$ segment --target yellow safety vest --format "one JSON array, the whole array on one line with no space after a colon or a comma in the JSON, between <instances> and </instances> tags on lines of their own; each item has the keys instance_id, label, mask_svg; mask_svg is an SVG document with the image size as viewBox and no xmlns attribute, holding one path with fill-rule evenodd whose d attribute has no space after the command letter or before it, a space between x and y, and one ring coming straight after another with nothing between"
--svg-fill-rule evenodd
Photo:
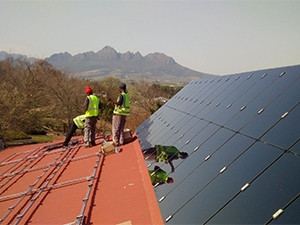
<instances>
[{"instance_id":1,"label":"yellow safety vest","mask_svg":"<svg viewBox=\"0 0 300 225\"><path fill-rule=\"evenodd\" d=\"M86 97L89 99L89 103L88 108L85 114L86 117L91 117L98 116L99 114L99 98L96 96L94 95L90 95Z\"/></svg>"},{"instance_id":2,"label":"yellow safety vest","mask_svg":"<svg viewBox=\"0 0 300 225\"><path fill-rule=\"evenodd\" d=\"M164 183L168 181L168 175L165 171L161 170L158 171L150 170L147 172L149 173L152 185L155 185L157 183Z\"/></svg>"},{"instance_id":3,"label":"yellow safety vest","mask_svg":"<svg viewBox=\"0 0 300 225\"><path fill-rule=\"evenodd\" d=\"M114 109L114 112L113 113L117 115L129 116L130 114L130 98L128 94L126 93L121 93L123 97L123 102L121 106L116 105ZM119 100L119 96L117 100L118 102Z\"/></svg>"},{"instance_id":4,"label":"yellow safety vest","mask_svg":"<svg viewBox=\"0 0 300 225\"><path fill-rule=\"evenodd\" d=\"M167 163L170 158L174 157L180 158L180 152L177 148L173 146L169 146L155 145L156 153L156 161L159 162L163 162Z\"/></svg>"},{"instance_id":5,"label":"yellow safety vest","mask_svg":"<svg viewBox=\"0 0 300 225\"><path fill-rule=\"evenodd\" d=\"M74 118L73 119L74 122L79 129L83 129L84 127L84 121L86 117L85 115L81 115L79 116L78 116Z\"/></svg>"}]
</instances>

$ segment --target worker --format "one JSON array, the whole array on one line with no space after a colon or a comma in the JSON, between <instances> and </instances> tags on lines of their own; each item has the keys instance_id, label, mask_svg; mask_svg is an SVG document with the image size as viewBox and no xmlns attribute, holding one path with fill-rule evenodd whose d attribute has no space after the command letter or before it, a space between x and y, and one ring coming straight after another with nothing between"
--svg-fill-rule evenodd
<instances>
[{"instance_id":1,"label":"worker","mask_svg":"<svg viewBox=\"0 0 300 225\"><path fill-rule=\"evenodd\" d=\"M166 183L172 183L175 181L170 177L168 177L168 174L158 166L156 166L155 165L154 170L150 170L148 171L151 181L152 185L160 185Z\"/></svg>"},{"instance_id":2,"label":"worker","mask_svg":"<svg viewBox=\"0 0 300 225\"><path fill-rule=\"evenodd\" d=\"M120 146L124 144L124 130L126 122L126 118L130 115L130 98L126 88L126 84L124 83L120 83L119 88L120 95L118 97L116 102L112 101L109 97L108 100L111 101L114 106L114 108L112 120L112 139L115 145L116 146Z\"/></svg>"},{"instance_id":3,"label":"worker","mask_svg":"<svg viewBox=\"0 0 300 225\"><path fill-rule=\"evenodd\" d=\"M67 135L66 136L65 141L63 143L63 147L67 147L69 142L71 139L71 138L77 129L83 129L84 127L85 120L86 116L84 115L79 115L81 116L76 116L78 117L73 118L72 122L71 127Z\"/></svg>"},{"instance_id":4,"label":"worker","mask_svg":"<svg viewBox=\"0 0 300 225\"><path fill-rule=\"evenodd\" d=\"M84 127L84 143L85 147L90 147L96 145L95 141L96 125L97 121L99 118L99 98L95 95L93 94L93 90L88 86L87 86L85 91L87 96L84 103L85 115L86 117Z\"/></svg>"},{"instance_id":5,"label":"worker","mask_svg":"<svg viewBox=\"0 0 300 225\"><path fill-rule=\"evenodd\" d=\"M184 152L180 152L176 147L172 146L155 145L155 146L144 150L143 153L146 159L149 160L154 160L157 162L162 162L169 163L169 164L171 167L171 172L174 172L175 170L174 166L172 161L181 158L179 159L184 159L188 157L188 153Z\"/></svg>"}]
</instances>

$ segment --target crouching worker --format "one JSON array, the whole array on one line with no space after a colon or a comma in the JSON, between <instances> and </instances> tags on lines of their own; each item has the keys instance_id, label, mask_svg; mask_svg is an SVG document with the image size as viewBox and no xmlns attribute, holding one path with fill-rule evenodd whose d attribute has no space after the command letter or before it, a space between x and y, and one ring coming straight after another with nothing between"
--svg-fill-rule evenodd
<instances>
[{"instance_id":1,"label":"crouching worker","mask_svg":"<svg viewBox=\"0 0 300 225\"><path fill-rule=\"evenodd\" d=\"M77 129L82 129L84 128L84 124L86 116L85 115L81 115L76 117L74 117L72 122L71 127L67 135L63 144L63 147L67 147L69 142L71 139L73 135Z\"/></svg>"},{"instance_id":2,"label":"crouching worker","mask_svg":"<svg viewBox=\"0 0 300 225\"><path fill-rule=\"evenodd\" d=\"M146 160L153 160L157 162L163 162L168 163L171 167L171 172L174 172L175 170L174 166L172 161L178 159L184 159L188 157L188 153L184 152L180 152L175 146L171 146L155 145L155 146L144 150L143 153L144 156Z\"/></svg>"},{"instance_id":3,"label":"crouching worker","mask_svg":"<svg viewBox=\"0 0 300 225\"><path fill-rule=\"evenodd\" d=\"M168 174L158 166L156 166L155 165L154 170L150 170L148 171L149 173L152 185L160 185L166 183L172 183L175 181L170 177L168 177Z\"/></svg>"}]
</instances>

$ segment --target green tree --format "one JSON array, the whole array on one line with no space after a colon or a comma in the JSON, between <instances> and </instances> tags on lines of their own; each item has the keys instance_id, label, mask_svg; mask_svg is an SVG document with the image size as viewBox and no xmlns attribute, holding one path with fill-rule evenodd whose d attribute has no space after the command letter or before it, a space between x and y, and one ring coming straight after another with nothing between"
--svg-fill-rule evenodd
<instances>
[{"instance_id":1,"label":"green tree","mask_svg":"<svg viewBox=\"0 0 300 225\"><path fill-rule=\"evenodd\" d=\"M87 85L91 86L94 92L100 99L100 120L97 126L99 130L105 132L111 130L111 122L114 106L104 98L103 94L115 101L120 94L118 88L120 79L111 76L99 81L90 81L75 79L71 75L63 73L55 68L46 61L41 60L31 63L26 60L15 60L8 58L0 63L0 137L10 136L15 132L25 133L29 134L34 133L43 133L51 131L59 132L66 131L73 118L85 112L83 105L86 97L85 88ZM127 120L126 126L133 130L159 108L163 103L158 100L159 97L170 98L181 88L179 87L162 86L158 84L151 84L144 82L128 82L127 87L131 100L131 115Z\"/></svg>"}]
</instances>

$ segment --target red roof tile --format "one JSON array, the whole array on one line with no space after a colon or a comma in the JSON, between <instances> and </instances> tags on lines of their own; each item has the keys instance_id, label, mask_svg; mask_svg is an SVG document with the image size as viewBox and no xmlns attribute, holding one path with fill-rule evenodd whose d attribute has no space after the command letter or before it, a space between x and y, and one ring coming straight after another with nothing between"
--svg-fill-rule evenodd
<instances>
[{"instance_id":1,"label":"red roof tile","mask_svg":"<svg viewBox=\"0 0 300 225\"><path fill-rule=\"evenodd\" d=\"M98 145L91 148L84 148L81 141L65 150L60 147L48 150L49 144L42 144L30 145L8 148L0 153L0 216L2 223L25 224L71 224L75 223L92 224L117 224L121 223L136 224L163 224L162 219L138 140L134 141L123 146L121 153L104 156L100 152L100 143L104 140L98 139Z\"/></svg>"}]
</instances>

